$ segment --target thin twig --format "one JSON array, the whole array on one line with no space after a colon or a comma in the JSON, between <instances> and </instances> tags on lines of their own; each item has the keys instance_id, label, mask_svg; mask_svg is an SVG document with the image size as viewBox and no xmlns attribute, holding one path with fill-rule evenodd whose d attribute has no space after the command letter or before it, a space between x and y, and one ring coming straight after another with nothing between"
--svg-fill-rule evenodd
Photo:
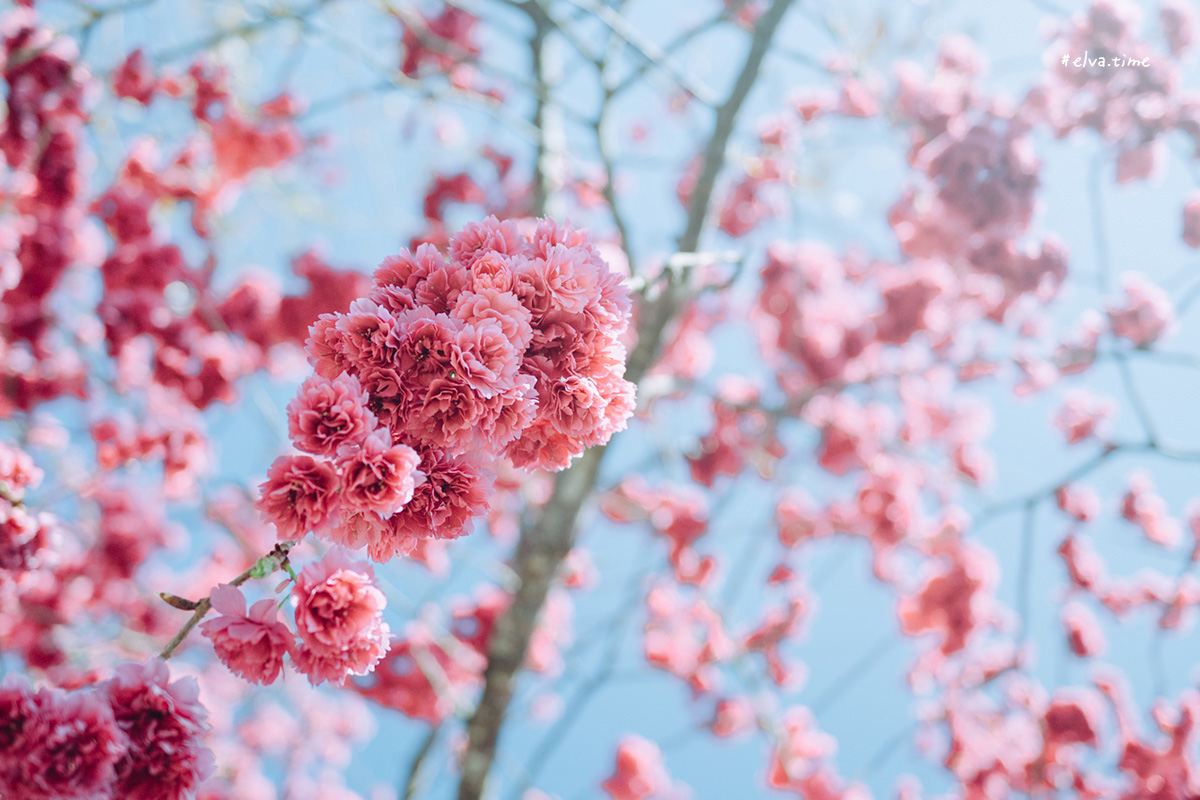
<instances>
[{"instance_id":1,"label":"thin twig","mask_svg":"<svg viewBox=\"0 0 1200 800\"><path fill-rule=\"evenodd\" d=\"M409 766L400 796L401 800L411 800L415 797L419 787L420 780L425 762L435 743L441 730L441 724L431 725L430 729L415 753Z\"/></svg>"},{"instance_id":2,"label":"thin twig","mask_svg":"<svg viewBox=\"0 0 1200 800\"><path fill-rule=\"evenodd\" d=\"M267 576L281 567L287 561L288 553L298 542L290 541L277 544L273 550L248 569L230 581L229 585L240 586L259 573ZM170 658L195 626L201 621L211 608L211 602L209 596L195 602L195 610L192 615L160 653L160 657L165 660Z\"/></svg>"}]
</instances>

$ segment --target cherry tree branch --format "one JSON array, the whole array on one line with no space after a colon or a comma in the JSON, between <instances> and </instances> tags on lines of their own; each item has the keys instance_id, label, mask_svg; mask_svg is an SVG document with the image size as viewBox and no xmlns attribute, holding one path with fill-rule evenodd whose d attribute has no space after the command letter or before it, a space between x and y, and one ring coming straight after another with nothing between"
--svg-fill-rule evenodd
<instances>
[{"instance_id":1,"label":"cherry tree branch","mask_svg":"<svg viewBox=\"0 0 1200 800\"><path fill-rule=\"evenodd\" d=\"M553 493L532 526L523 530L512 564L521 581L509 608L499 619L490 640L482 697L468 724L468 743L462 759L458 800L477 800L481 798L519 671L540 612L558 569L573 545L577 518L584 501L594 491L606 447L597 446L584 453L572 467L556 475ZM705 151L702 170L689 204L687 224L677 248L682 252L696 252L719 174L725 163L726 150L740 112L755 83L773 37L793 0L776 0L756 25L749 51L729 97L717 111L715 125ZM626 364L626 378L636 384L643 378L659 351L666 329L687 296L687 282L675 276L663 292L639 309L637 343Z\"/></svg>"},{"instance_id":2,"label":"cherry tree branch","mask_svg":"<svg viewBox=\"0 0 1200 800\"><path fill-rule=\"evenodd\" d=\"M434 724L430 729L415 753L407 772L400 796L401 800L411 800L415 797L420 786L424 765L441 731L441 724Z\"/></svg>"}]
</instances>

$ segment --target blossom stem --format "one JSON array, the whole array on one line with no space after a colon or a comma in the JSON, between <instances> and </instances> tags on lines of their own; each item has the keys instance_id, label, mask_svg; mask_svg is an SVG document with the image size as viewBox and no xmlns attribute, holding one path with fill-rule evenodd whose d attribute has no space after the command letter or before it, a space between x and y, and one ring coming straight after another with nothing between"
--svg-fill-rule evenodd
<instances>
[{"instance_id":1,"label":"blossom stem","mask_svg":"<svg viewBox=\"0 0 1200 800\"><path fill-rule=\"evenodd\" d=\"M281 568L292 572L287 560L289 552L298 543L295 541L279 542L272 551L228 583L233 586L240 586L255 577L265 577ZM193 614L159 654L163 660L169 660L194 627L201 622L211 608L211 600L207 597L195 602ZM176 607L181 607L161 594L166 602ZM180 601L184 598L174 598Z\"/></svg>"}]
</instances>

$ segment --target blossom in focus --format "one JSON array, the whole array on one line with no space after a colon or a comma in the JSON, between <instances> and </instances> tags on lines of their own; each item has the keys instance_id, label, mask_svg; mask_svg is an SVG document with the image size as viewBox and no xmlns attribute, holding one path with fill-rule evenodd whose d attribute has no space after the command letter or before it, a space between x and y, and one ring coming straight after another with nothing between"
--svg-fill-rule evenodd
<instances>
[{"instance_id":1,"label":"blossom in focus","mask_svg":"<svg viewBox=\"0 0 1200 800\"><path fill-rule=\"evenodd\" d=\"M321 561L305 566L296 579L293 594L296 606L294 615L299 639L293 658L297 666L314 685L325 681L341 685L349 674L366 675L383 657L389 648L389 629L381 616L387 600L374 583L373 569L365 562L351 562L344 551L335 548L330 550Z\"/></svg>"},{"instance_id":2,"label":"blossom in focus","mask_svg":"<svg viewBox=\"0 0 1200 800\"><path fill-rule=\"evenodd\" d=\"M251 682L266 685L274 682L281 672L284 657L292 648L294 636L277 618L278 608L276 602L269 598L257 602L247 611L246 599L239 588L228 585L221 585L214 589L210 596L212 608L219 615L208 619L199 626L201 633L212 641L217 656L231 671Z\"/></svg>"},{"instance_id":3,"label":"blossom in focus","mask_svg":"<svg viewBox=\"0 0 1200 800\"><path fill-rule=\"evenodd\" d=\"M340 501L339 495L340 487L338 475L332 464L327 461L303 455L291 455L277 458L268 472L268 479L262 486L262 493L258 506L269 520L275 523L281 540L301 539L308 531L321 528L331 519Z\"/></svg>"}]
</instances>

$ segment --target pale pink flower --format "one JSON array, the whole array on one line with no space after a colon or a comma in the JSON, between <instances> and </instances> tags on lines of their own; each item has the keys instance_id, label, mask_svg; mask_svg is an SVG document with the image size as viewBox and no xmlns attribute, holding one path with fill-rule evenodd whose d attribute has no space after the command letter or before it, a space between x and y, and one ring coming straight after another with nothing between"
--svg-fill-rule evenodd
<instances>
[{"instance_id":1,"label":"pale pink flower","mask_svg":"<svg viewBox=\"0 0 1200 800\"><path fill-rule=\"evenodd\" d=\"M277 618L278 607L275 600L268 598L257 602L247 611L246 599L239 588L225 584L214 589L210 595L211 606L219 616L208 619L199 626L201 633L212 641L217 656L231 671L251 682L265 685L273 683L281 672L284 655L291 652L294 636Z\"/></svg>"},{"instance_id":2,"label":"pale pink flower","mask_svg":"<svg viewBox=\"0 0 1200 800\"><path fill-rule=\"evenodd\" d=\"M1151 543L1164 547L1172 547L1179 543L1182 535L1182 527L1178 520L1170 516L1165 500L1156 492L1150 476L1144 472L1136 472L1130 477L1128 489L1121 502L1121 513L1124 518L1138 526Z\"/></svg>"},{"instance_id":3,"label":"pale pink flower","mask_svg":"<svg viewBox=\"0 0 1200 800\"><path fill-rule=\"evenodd\" d=\"M470 274L470 288L471 292L491 291L507 293L512 290L515 280L515 272L509 257L494 251L486 251L478 255L469 266Z\"/></svg>"},{"instance_id":4,"label":"pale pink flower","mask_svg":"<svg viewBox=\"0 0 1200 800\"><path fill-rule=\"evenodd\" d=\"M1112 331L1115 335L1128 339L1139 348L1149 347L1169 331L1175 320L1174 308L1165 290L1149 281L1137 272L1124 275L1124 298L1120 304L1110 304L1107 311Z\"/></svg>"},{"instance_id":5,"label":"pale pink flower","mask_svg":"<svg viewBox=\"0 0 1200 800\"><path fill-rule=\"evenodd\" d=\"M1073 444L1095 436L1103 423L1113 415L1116 406L1110 398L1099 396L1083 390L1073 390L1066 393L1059 411L1054 418L1054 424L1064 433L1069 444Z\"/></svg>"}]
</instances>

